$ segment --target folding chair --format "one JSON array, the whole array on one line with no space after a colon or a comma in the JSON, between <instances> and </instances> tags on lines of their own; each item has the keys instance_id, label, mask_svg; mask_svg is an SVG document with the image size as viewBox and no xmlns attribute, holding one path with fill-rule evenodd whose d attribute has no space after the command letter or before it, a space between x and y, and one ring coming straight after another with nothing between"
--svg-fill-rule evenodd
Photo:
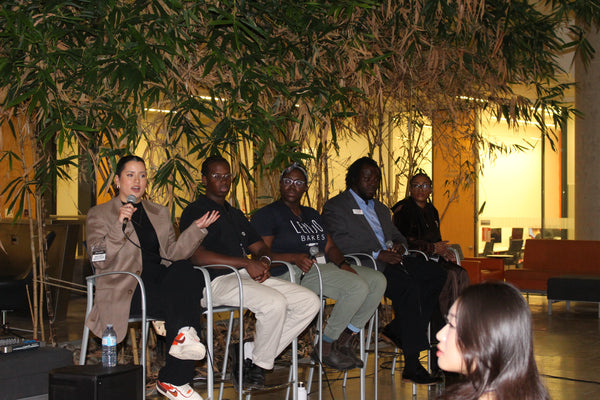
<instances>
[{"instance_id":1,"label":"folding chair","mask_svg":"<svg viewBox=\"0 0 600 400\"><path fill-rule=\"evenodd\" d=\"M234 312L238 311L240 317L239 326L239 331L238 360L243 361L243 314L244 310L243 303L243 290L241 278L237 269L229 265L215 264L199 267L194 267L203 272L206 284L206 296L207 309L205 313L207 318L207 344L208 348L207 365L207 379L208 399L212 399L214 390L214 372L213 367L214 341L214 326L213 313L228 311L230 313L228 331L224 359L221 374L221 381L219 395L219 400L221 400L223 392L229 352L229 348L233 324ZM210 285L211 280L208 270L211 268L225 268L230 269L237 275L239 292L239 307L226 306L218 307L213 307L212 291ZM292 341L292 368L290 372L290 378L288 382L287 396L289 396L289 384L293 389L293 400L297 400L298 380L297 338ZM246 394L246 399L249 400L252 393L243 391L243 374L242 361L238 366L239 381L238 394L238 399L241 400L244 394ZM291 266L288 265L292 283L294 282Z\"/></svg>"},{"instance_id":2,"label":"folding chair","mask_svg":"<svg viewBox=\"0 0 600 400\"><path fill-rule=\"evenodd\" d=\"M410 250L406 249L405 253L406 255L411 253L416 254L422 255L426 260L430 260L426 253L418 250ZM431 346L427 351L427 369L430 373L432 367L431 364ZM396 360L396 355L392 362L391 375L393 376L395 374ZM412 394L414 398L417 393L417 384L412 382ZM427 330L427 335L429 342L431 339L431 324L429 324ZM399 353L399 348L395 346L395 353Z\"/></svg>"},{"instance_id":3,"label":"folding chair","mask_svg":"<svg viewBox=\"0 0 600 400\"><path fill-rule=\"evenodd\" d=\"M219 394L219 400L222 399L225 377L226 377L229 352L229 348L233 326L234 312L238 310L239 316L239 331L238 358L240 362L238 366L239 385L238 390L238 399L242 400L243 392L243 356L243 315L244 311L243 302L243 290L240 276L237 268L228 265L217 264L199 267L199 266L194 267L202 272L205 280L205 285L207 309L204 313L207 320L206 328L207 348L207 400L214 398L214 330L214 314L221 312L230 312L224 359L221 374L221 378ZM236 275L238 280L239 300L239 307L229 306L213 307L211 283L209 272L210 268L226 268L232 270Z\"/></svg>"},{"instance_id":4,"label":"folding chair","mask_svg":"<svg viewBox=\"0 0 600 400\"><path fill-rule=\"evenodd\" d=\"M147 316L146 309L146 298L145 289L141 277L131 272L123 271L115 271L96 274L86 277L87 285L87 304L85 318L86 321L93 307L94 291L94 287L96 279L104 276L115 275L123 275L130 276L136 279L137 283L140 287L141 299L141 311L142 313L140 317L133 317L129 318L128 323L141 322L142 336L141 334L142 348L141 352L142 354L141 360L143 377L143 384L142 399L145 399L146 375L146 345L150 322L156 319ZM89 335L89 328L84 324L81 346L79 365L85 365Z\"/></svg>"},{"instance_id":5,"label":"folding chair","mask_svg":"<svg viewBox=\"0 0 600 400\"><path fill-rule=\"evenodd\" d=\"M366 400L366 371L368 358L367 354L367 350L370 346L370 339L374 329L376 337L378 333L378 314L376 310L369 322L367 336L365 339L365 326L360 330L359 337L360 346L359 349L360 357L363 363L360 374L361 396L361 400ZM319 359L322 360L322 338L323 316L323 310L325 305L324 298L322 291L322 277L317 265L317 264L312 265L318 269L320 290L319 295L321 303L321 308L319 314L318 327ZM373 268L377 270L375 261L370 255L361 253L346 254L345 257L352 259L356 265L361 265L360 257L364 257L372 260ZM374 352L375 350L375 366L374 370L375 388L374 399L377 400L378 359L378 344L375 339ZM322 364L319 362L319 400L322 398ZM311 368L309 374L307 389L309 392L312 384L313 368ZM344 380L342 386L346 387L348 372L344 372Z\"/></svg>"},{"instance_id":6,"label":"folding chair","mask_svg":"<svg viewBox=\"0 0 600 400\"><path fill-rule=\"evenodd\" d=\"M366 376L366 371L368 358L367 353L370 347L371 338L374 332L374 395L373 399L377 400L378 396L378 323L378 308L374 313L369 322L368 332L366 339L364 334L365 330L363 326L360 332L360 357L364 364L360 374L361 392L361 400L365 400L366 396L365 390ZM370 262L373 269L377 270L377 264L375 260L371 255L364 253L351 253L344 256L350 258L354 261L356 265L362 265L361 258L366 259ZM346 383L347 373L344 378L344 388Z\"/></svg>"},{"instance_id":7,"label":"folding chair","mask_svg":"<svg viewBox=\"0 0 600 400\"><path fill-rule=\"evenodd\" d=\"M317 271L319 282L319 298L321 306L318 315L318 326L321 327L317 332L318 336L319 354L319 359L322 359L322 334L323 316L324 300L322 286L322 276L318 264L314 263L313 266ZM292 343L292 351L293 367L292 371L294 375L293 377L293 400L297 400L298 369L297 358L297 339L296 337ZM285 265L288 269L291 283L295 283L295 274L291 263L276 260L278 261L273 261L273 264L280 264ZM319 400L322 400L322 365L320 362L318 366L319 370L319 389L318 396ZM312 367L311 369L306 388L307 392L310 392L312 380ZM286 399L289 398L289 388L286 394Z\"/></svg>"}]
</instances>

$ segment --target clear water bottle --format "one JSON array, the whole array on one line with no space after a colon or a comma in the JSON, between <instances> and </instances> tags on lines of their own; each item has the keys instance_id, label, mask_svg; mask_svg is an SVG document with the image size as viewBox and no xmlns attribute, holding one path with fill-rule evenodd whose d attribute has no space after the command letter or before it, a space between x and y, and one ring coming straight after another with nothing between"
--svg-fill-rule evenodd
<instances>
[{"instance_id":1,"label":"clear water bottle","mask_svg":"<svg viewBox=\"0 0 600 400\"><path fill-rule=\"evenodd\" d=\"M102 340L102 363L103 367L113 367L117 365L117 340L116 333L114 329L112 324L108 324L107 327L103 333Z\"/></svg>"},{"instance_id":2,"label":"clear water bottle","mask_svg":"<svg viewBox=\"0 0 600 400\"><path fill-rule=\"evenodd\" d=\"M298 384L298 388L297 399L300 400L307 400L307 392L306 388L303 383L304 382L299 382Z\"/></svg>"}]
</instances>

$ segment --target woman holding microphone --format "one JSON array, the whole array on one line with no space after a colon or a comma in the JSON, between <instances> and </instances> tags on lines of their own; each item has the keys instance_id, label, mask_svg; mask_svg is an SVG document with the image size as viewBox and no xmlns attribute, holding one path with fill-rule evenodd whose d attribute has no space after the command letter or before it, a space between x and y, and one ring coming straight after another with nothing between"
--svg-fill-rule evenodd
<instances>
[{"instance_id":1,"label":"woman holding microphone","mask_svg":"<svg viewBox=\"0 0 600 400\"><path fill-rule=\"evenodd\" d=\"M195 361L204 358L205 348L198 338L202 310L200 304L204 283L201 272L194 269L188 259L207 234L207 229L219 216L217 212L206 213L176 238L168 208L143 199L147 185L147 175L144 159L134 155L128 155L120 159L116 167L114 182L118 190L118 195L109 201L91 208L87 216L86 229L87 246L96 273L115 271L127 271L140 275L145 287L148 313L154 317L165 318L166 339L170 346L164 367L160 370L156 390L170 399L182 399L202 400L201 396L193 390L188 383L193 379ZM97 278L95 303L86 323L93 333L100 337L107 324L113 325L117 335L117 342L121 342L125 336L129 316L139 314L141 309L140 290L135 279L121 275L114 275Z\"/></svg>"}]
</instances>

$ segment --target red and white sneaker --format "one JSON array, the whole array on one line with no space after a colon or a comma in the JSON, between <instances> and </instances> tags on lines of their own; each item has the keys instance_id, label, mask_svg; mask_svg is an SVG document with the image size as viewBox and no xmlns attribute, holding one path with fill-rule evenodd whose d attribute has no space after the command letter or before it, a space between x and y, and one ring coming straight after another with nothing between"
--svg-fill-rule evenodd
<instances>
[{"instance_id":1,"label":"red and white sneaker","mask_svg":"<svg viewBox=\"0 0 600 400\"><path fill-rule=\"evenodd\" d=\"M157 380L156 386L158 392L165 396L169 399L174 400L188 399L189 400L204 400L198 393L193 390L189 384L178 386L163 382Z\"/></svg>"},{"instance_id":2,"label":"red and white sneaker","mask_svg":"<svg viewBox=\"0 0 600 400\"><path fill-rule=\"evenodd\" d=\"M206 351L205 346L199 341L196 330L192 327L183 327L178 332L178 333L169 349L169 354L172 356L182 360L201 360L205 357Z\"/></svg>"}]
</instances>

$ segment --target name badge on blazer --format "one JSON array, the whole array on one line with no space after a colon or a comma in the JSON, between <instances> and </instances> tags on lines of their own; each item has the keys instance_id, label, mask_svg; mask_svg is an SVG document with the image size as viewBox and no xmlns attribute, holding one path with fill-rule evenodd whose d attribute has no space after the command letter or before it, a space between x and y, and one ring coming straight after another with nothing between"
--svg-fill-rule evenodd
<instances>
[{"instance_id":1,"label":"name badge on blazer","mask_svg":"<svg viewBox=\"0 0 600 400\"><path fill-rule=\"evenodd\" d=\"M105 261L106 257L106 254L103 252L97 252L92 255L92 262L96 262Z\"/></svg>"},{"instance_id":2,"label":"name badge on blazer","mask_svg":"<svg viewBox=\"0 0 600 400\"><path fill-rule=\"evenodd\" d=\"M358 215L363 215L363 213L362 209L353 209L352 212L353 210L353 214Z\"/></svg>"}]
</instances>

